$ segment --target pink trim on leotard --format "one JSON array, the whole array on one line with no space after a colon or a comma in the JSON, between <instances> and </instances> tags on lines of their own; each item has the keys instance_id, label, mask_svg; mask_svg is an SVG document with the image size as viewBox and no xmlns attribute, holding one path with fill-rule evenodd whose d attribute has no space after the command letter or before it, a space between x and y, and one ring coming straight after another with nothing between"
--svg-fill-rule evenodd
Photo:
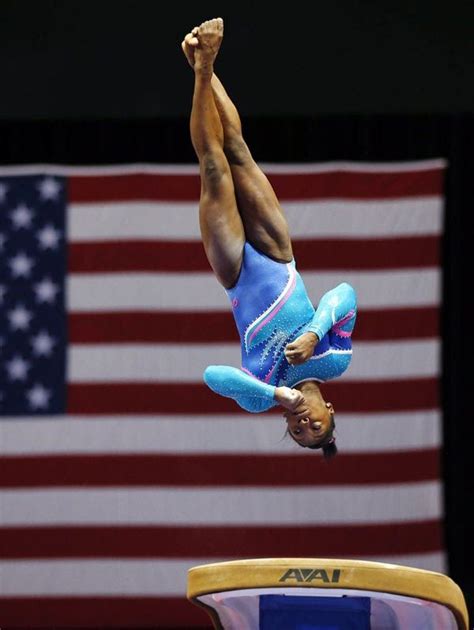
<instances>
[{"instance_id":1,"label":"pink trim on leotard","mask_svg":"<svg viewBox=\"0 0 474 630\"><path fill-rule=\"evenodd\" d=\"M276 365L274 365L270 371L262 381L268 384L275 369ZM256 379L261 381L261 380L246 368L242 366L241 365L241 370L250 376Z\"/></svg>"},{"instance_id":2,"label":"pink trim on leotard","mask_svg":"<svg viewBox=\"0 0 474 630\"><path fill-rule=\"evenodd\" d=\"M353 331L345 331L340 328L351 319L355 313L354 308L348 312L346 316L337 322L332 328L332 329L338 336L343 337L351 337Z\"/></svg>"},{"instance_id":3,"label":"pink trim on leotard","mask_svg":"<svg viewBox=\"0 0 474 630\"><path fill-rule=\"evenodd\" d=\"M242 366L241 365L241 370L254 378L258 378L246 368Z\"/></svg>"},{"instance_id":4,"label":"pink trim on leotard","mask_svg":"<svg viewBox=\"0 0 474 630\"><path fill-rule=\"evenodd\" d=\"M288 283L275 304L270 307L266 313L262 314L263 319L256 327L248 339L248 346L253 339L262 328L275 317L284 305L291 295L296 285L296 271L288 264L288 268L290 276Z\"/></svg>"},{"instance_id":5,"label":"pink trim on leotard","mask_svg":"<svg viewBox=\"0 0 474 630\"><path fill-rule=\"evenodd\" d=\"M264 379L265 384L266 383L269 383L270 380L277 365L276 363L271 369Z\"/></svg>"}]
</instances>

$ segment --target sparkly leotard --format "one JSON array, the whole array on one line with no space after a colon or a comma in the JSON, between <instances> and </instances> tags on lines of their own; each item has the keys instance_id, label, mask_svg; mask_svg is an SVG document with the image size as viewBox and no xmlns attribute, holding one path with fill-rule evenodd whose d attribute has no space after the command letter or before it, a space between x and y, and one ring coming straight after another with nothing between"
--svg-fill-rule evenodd
<instances>
[{"instance_id":1,"label":"sparkly leotard","mask_svg":"<svg viewBox=\"0 0 474 630\"><path fill-rule=\"evenodd\" d=\"M243 408L251 412L265 411L277 404L274 398L275 387L284 385L290 387L307 380L322 382L338 377L348 368L352 355L351 335L356 319L357 303L355 291L348 283L342 283L323 295L315 312L294 261L287 263L277 262L258 251L247 242L245 246L241 271L236 285L227 291L240 337L242 364L241 369L228 366L208 366L204 373L204 380L212 390L221 395L232 398ZM287 362L284 353L285 346L304 333L312 331L320 338L312 357L302 365L292 366Z\"/></svg>"}]
</instances>

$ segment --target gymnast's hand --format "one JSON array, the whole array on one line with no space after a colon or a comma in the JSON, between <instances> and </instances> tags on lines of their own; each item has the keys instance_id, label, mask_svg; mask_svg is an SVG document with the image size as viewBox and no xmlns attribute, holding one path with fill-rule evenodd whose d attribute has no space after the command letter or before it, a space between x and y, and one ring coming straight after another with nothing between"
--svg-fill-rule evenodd
<instances>
[{"instance_id":1,"label":"gymnast's hand","mask_svg":"<svg viewBox=\"0 0 474 630\"><path fill-rule=\"evenodd\" d=\"M309 412L309 408L308 410L305 399L301 391L284 386L275 387L274 399L281 405L293 413L298 409L300 411L304 410L306 416Z\"/></svg>"},{"instance_id":2,"label":"gymnast's hand","mask_svg":"<svg viewBox=\"0 0 474 630\"><path fill-rule=\"evenodd\" d=\"M313 355L315 347L319 340L318 336L312 332L308 332L301 335L291 343L287 344L284 351L286 359L290 365L298 365L304 363Z\"/></svg>"}]
</instances>

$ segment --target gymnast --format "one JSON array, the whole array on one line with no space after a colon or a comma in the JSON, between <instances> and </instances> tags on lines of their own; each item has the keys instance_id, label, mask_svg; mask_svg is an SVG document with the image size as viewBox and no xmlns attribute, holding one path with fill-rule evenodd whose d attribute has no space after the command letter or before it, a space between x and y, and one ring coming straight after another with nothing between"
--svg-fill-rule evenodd
<instances>
[{"instance_id":1,"label":"gymnast","mask_svg":"<svg viewBox=\"0 0 474 630\"><path fill-rule=\"evenodd\" d=\"M240 115L214 71L214 63L223 38L223 20L218 18L204 22L186 35L181 45L184 53L194 72L194 88L190 119L191 140L199 162L201 183L199 219L203 244L210 265L229 298L241 342L242 368L210 364L204 372L204 381L215 393L234 399L246 412L262 412L278 405L284 408L288 434L302 447L321 449L325 458L333 457L337 452L334 434L334 405L325 401L320 390L320 383L339 377L347 368L352 356L351 334L356 320L357 301L354 289L345 281L324 294L315 310L308 296L302 279L296 268L287 222L270 182L254 160L243 137Z\"/></svg>"}]
</instances>

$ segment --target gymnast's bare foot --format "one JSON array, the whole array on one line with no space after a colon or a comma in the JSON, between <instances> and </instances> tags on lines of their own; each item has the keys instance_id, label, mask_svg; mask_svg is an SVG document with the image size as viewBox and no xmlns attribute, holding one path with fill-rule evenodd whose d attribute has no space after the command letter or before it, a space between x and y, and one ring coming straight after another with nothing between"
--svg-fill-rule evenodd
<instances>
[{"instance_id":1,"label":"gymnast's bare foot","mask_svg":"<svg viewBox=\"0 0 474 630\"><path fill-rule=\"evenodd\" d=\"M194 66L195 72L212 76L214 61L218 53L223 37L223 33L224 27L222 18L216 18L202 23L198 28L195 36L198 40L198 44L194 49L194 57L195 61Z\"/></svg>"},{"instance_id":2,"label":"gymnast's bare foot","mask_svg":"<svg viewBox=\"0 0 474 630\"><path fill-rule=\"evenodd\" d=\"M188 62L192 68L194 68L195 60L195 48L199 45L199 41L197 37L198 27L194 27L191 32L186 35L181 44L182 50L186 57Z\"/></svg>"}]
</instances>

